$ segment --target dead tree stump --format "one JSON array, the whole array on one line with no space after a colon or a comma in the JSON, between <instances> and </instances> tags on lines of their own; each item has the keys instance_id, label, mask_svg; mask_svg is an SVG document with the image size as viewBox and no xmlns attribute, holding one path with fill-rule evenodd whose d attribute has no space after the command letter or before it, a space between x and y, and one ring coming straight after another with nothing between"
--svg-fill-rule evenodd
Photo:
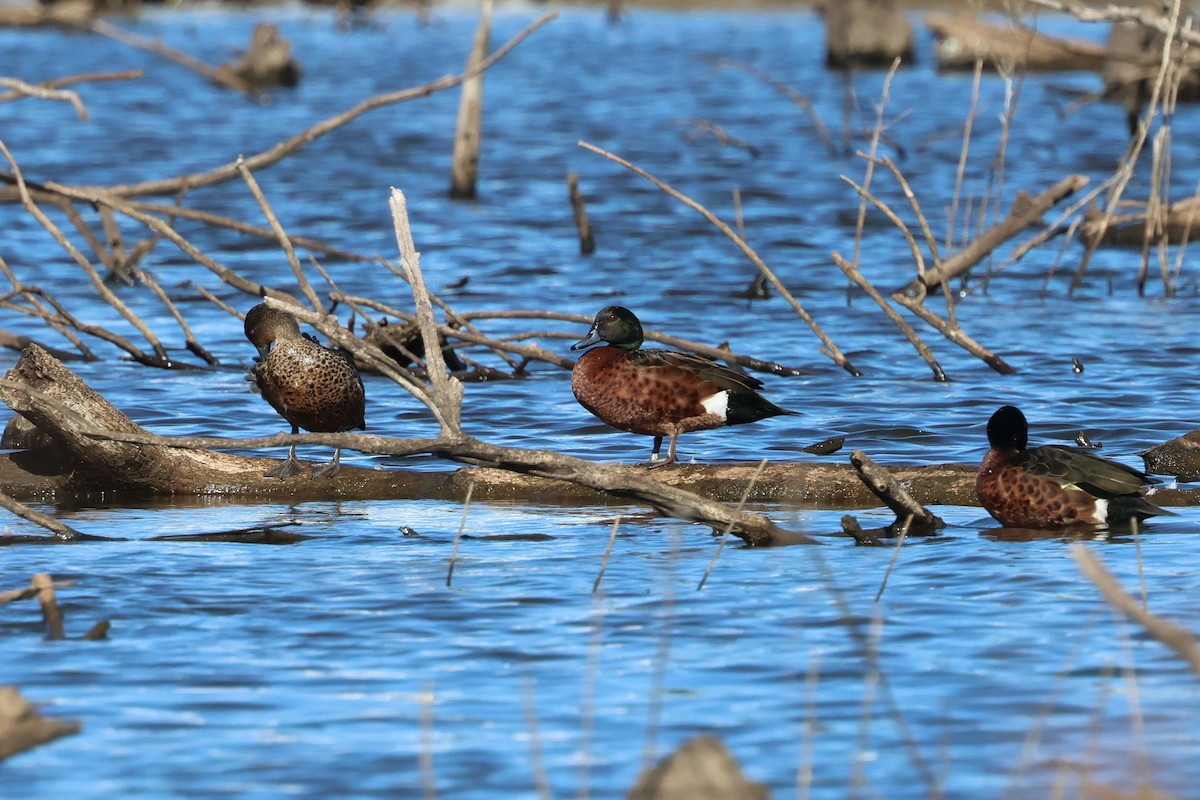
<instances>
[{"instance_id":1,"label":"dead tree stump","mask_svg":"<svg viewBox=\"0 0 1200 800\"><path fill-rule=\"evenodd\" d=\"M822 7L826 22L827 64L830 68L845 69L890 66L897 57L905 63L912 63L914 52L914 36L911 24L897 6L896 0L828 0Z\"/></svg>"}]
</instances>

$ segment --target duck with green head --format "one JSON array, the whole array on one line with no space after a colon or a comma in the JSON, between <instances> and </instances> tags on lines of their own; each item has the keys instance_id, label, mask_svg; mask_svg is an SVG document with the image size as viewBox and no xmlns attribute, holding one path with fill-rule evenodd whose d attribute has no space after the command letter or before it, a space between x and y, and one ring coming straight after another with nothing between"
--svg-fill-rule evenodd
<instances>
[{"instance_id":1,"label":"duck with green head","mask_svg":"<svg viewBox=\"0 0 1200 800\"><path fill-rule=\"evenodd\" d=\"M1028 423L1023 413L1014 406L1003 406L994 413L986 427L990 448L977 473L976 490L981 505L1004 526L1016 528L1051 529L1086 525L1091 526L1170 513L1146 500L1142 488L1159 481L1135 469L1102 457L1087 449L1061 445L1028 446Z\"/></svg>"},{"instance_id":2,"label":"duck with green head","mask_svg":"<svg viewBox=\"0 0 1200 800\"><path fill-rule=\"evenodd\" d=\"M302 428L311 432L342 432L355 428L365 430L365 393L363 384L352 359L347 353L320 345L315 338L301 333L297 319L284 311L260 303L247 313L244 328L246 337L256 346L260 355L250 375L264 397L291 426L294 435ZM287 478L302 471L292 444L287 458L282 464L266 473L267 477ZM340 469L340 448L335 448L333 461L312 469L312 477L333 477Z\"/></svg>"},{"instance_id":3,"label":"duck with green head","mask_svg":"<svg viewBox=\"0 0 1200 800\"><path fill-rule=\"evenodd\" d=\"M631 311L621 306L608 306L597 313L589 333L570 348L577 351L605 341L606 345L590 349L581 355L572 369L572 389L579 403L605 423L621 430L655 437L649 466L662 466L676 462L676 439L681 433L747 423L773 416L798 413L778 407L758 394L763 383L702 356L665 349L640 349L644 338L641 323ZM670 440L665 460L658 457L664 436Z\"/></svg>"}]
</instances>

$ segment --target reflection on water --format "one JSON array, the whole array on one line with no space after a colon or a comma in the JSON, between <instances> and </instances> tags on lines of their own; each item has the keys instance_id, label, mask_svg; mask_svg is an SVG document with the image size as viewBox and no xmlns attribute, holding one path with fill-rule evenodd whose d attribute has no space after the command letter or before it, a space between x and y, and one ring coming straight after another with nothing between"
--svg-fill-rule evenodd
<instances>
[{"instance_id":1,"label":"reflection on water","mask_svg":"<svg viewBox=\"0 0 1200 800\"><path fill-rule=\"evenodd\" d=\"M84 720L84 733L12 760L0 773L2 797L409 797L426 790L425 756L440 797L536 796L533 751L539 748L554 795L617 796L632 783L644 752L664 753L697 733L713 732L780 798L811 768L813 797L930 797L934 780L952 797L1043 796L1068 762L1120 786L1149 779L1182 797L1197 783L1196 680L1161 647L1113 619L1067 553L1072 537L1002 531L978 508L936 508L950 526L939 536L905 545L878 606L873 603L892 553L836 537L841 513L784 506L761 510L828 545L763 552L727 546L702 591L695 591L716 547L708 532L622 506L572 509L471 504L450 590L446 576L463 509L454 504L411 501L236 505L194 497L115 506L100 496L51 508L78 530L119 539L70 547L4 547L5 589L42 570L80 581L59 594L73 636L101 618L113 621L109 642L42 642L32 604L4 607L5 676L52 713ZM1080 251L1043 248L962 296L961 325L1021 371L1005 378L931 334L927 338L952 380L938 385L870 300L848 292L828 253L851 251L857 202L837 176L862 176L862 160L826 151L805 116L767 85L710 64L712 55L743 60L804 90L832 128L841 120L843 81L822 69L820 24L810 13L634 13L614 27L599 12L573 11L538 33L489 74L479 202L453 205L445 199L454 94L375 111L256 176L286 228L355 252L392 254L387 187L403 188L430 285L471 281L451 298L458 311L542 308L588 315L616 298L654 328L806 368L799 378L764 377L770 398L805 415L683 437L681 460L815 459L803 447L833 436L885 463L975 462L984 454L986 417L1002 402L1024 407L1037 441L1071 441L1081 428L1118 459L1196 426L1195 284L1185 262L1181 298L1136 297L1137 253L1101 250L1074 300L1065 291ZM146 68L143 81L81 89L93 120L82 125L65 106L32 101L6 106L5 141L32 180L113 184L208 168L254 153L366 97L455 72L468 50L474 19L446 11L425 27L400 14L346 34L325 14L272 10L306 67L306 82L265 109L241 102L175 68L112 42L47 31L0 31L0 46L26 80L104 69ZM224 362L220 369L166 374L119 361L115 352L77 372L139 422L162 434L247 436L278 432L281 422L243 380L252 352L235 319L198 301L183 305L198 340ZM574 402L564 371L536 365L528 379L466 386L465 428L498 444L550 448L593 459L639 460L649 441L602 428ZM1060 121L1050 86L1097 87L1094 75L1027 78L1010 140L1005 186L1036 191L1072 172L1106 178L1126 144L1121 111L1098 104ZM971 77L936 74L926 58L890 87L896 156L937 228L946 225ZM1140 550L1151 610L1191 625L1199 616L1191 509L1146 523L1136 548L1128 535L1088 538L1125 586L1138 586ZM740 189L747 238L865 375L853 380L818 353L815 339L779 298L746 301L752 266L702 219L649 184L575 146L580 138L620 153L732 220L732 190ZM47 286L83 320L121 327L27 213L4 206L1 254L24 279ZM244 42L259 14L153 14L135 27L217 62L228 42ZM179 224L195 245L252 278L290 288L292 279L279 249L252 238ZM380 435L427 436L435 426L417 403L386 382L367 377L369 426ZM874 216L862 242L862 269L882 288L903 285L913 272L904 238ZM965 192L978 198L999 138L1004 84L985 76ZM253 304L162 243L146 263L173 295L196 300L198 283L244 309ZM406 288L385 270L321 259L342 290L405 305ZM243 220L262 218L245 186L234 182L191 193L189 203ZM580 258L564 179L578 172L599 246L596 257ZM167 314L135 290L118 289L182 359L182 339ZM1195 137L1175 136L1174 192L1190 192L1199 180ZM694 118L709 119L758 149L759 157L691 136ZM598 595L591 593L616 513L623 518ZM533 15L518 10L498 16L496 40L517 32ZM881 74L854 78L864 105L880 95ZM908 206L887 178L872 187L898 210ZM253 546L270 531L286 531L292 547ZM1048 21L1041 26L1098 38L1104 31ZM864 528L888 522L883 510L858 514ZM487 330L517 333L528 323L495 320ZM1196 125L1196 110L1180 110L1177 131ZM388 460L345 454L361 465L387 466ZM444 470L433 458L403 464ZM7 534L32 532L12 519Z\"/></svg>"}]
</instances>

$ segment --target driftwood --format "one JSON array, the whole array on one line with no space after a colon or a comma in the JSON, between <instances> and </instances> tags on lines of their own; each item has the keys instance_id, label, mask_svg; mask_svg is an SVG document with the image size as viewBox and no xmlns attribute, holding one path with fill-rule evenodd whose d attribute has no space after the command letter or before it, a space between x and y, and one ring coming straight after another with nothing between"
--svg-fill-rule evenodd
<instances>
[{"instance_id":1,"label":"driftwood","mask_svg":"<svg viewBox=\"0 0 1200 800\"><path fill-rule=\"evenodd\" d=\"M1184 199L1165 207L1160 204L1148 204L1129 201L1121 203L1115 214L1108 215L1091 206L1086 213L1080 231L1081 240L1089 247L1099 243L1118 246L1141 247L1163 243L1178 245L1200 238L1200 195Z\"/></svg>"},{"instance_id":2,"label":"driftwood","mask_svg":"<svg viewBox=\"0 0 1200 800\"><path fill-rule=\"evenodd\" d=\"M890 472L876 463L860 450L854 450L851 455L851 462L865 486L897 516L895 522L881 528L865 531L852 518L843 518L843 530L855 538L860 544L875 544L878 537L889 537L901 534L917 536L934 535L946 525L942 519L928 510L910 494Z\"/></svg>"},{"instance_id":3,"label":"driftwood","mask_svg":"<svg viewBox=\"0 0 1200 800\"><path fill-rule=\"evenodd\" d=\"M10 7L0 7L0 28L9 27L14 28L59 27L70 29L85 27L94 17L96 12L95 5L91 0L61 0L52 4L34 3L26 6Z\"/></svg>"},{"instance_id":4,"label":"driftwood","mask_svg":"<svg viewBox=\"0 0 1200 800\"><path fill-rule=\"evenodd\" d=\"M1106 48L1088 41L1047 36L1026 27L990 24L969 15L951 15L935 11L924 16L924 22L935 38L935 52L940 70L972 71L977 61L1009 71L1027 72L1048 71L1101 71L1106 61Z\"/></svg>"},{"instance_id":5,"label":"driftwood","mask_svg":"<svg viewBox=\"0 0 1200 800\"><path fill-rule=\"evenodd\" d=\"M888 67L898 58L903 62L912 62L914 50L913 28L895 0L830 0L819 5L826 21L826 63L830 67L839 69L873 67Z\"/></svg>"},{"instance_id":6,"label":"driftwood","mask_svg":"<svg viewBox=\"0 0 1200 800\"><path fill-rule=\"evenodd\" d=\"M0 761L19 753L52 741L63 736L78 733L82 727L80 723L45 717L12 686L0 686Z\"/></svg>"},{"instance_id":7,"label":"driftwood","mask_svg":"<svg viewBox=\"0 0 1200 800\"><path fill-rule=\"evenodd\" d=\"M1200 430L1194 430L1188 433L1147 449L1139 453L1144 461L1146 471L1152 474L1174 476L1180 481L1189 482L1200 481Z\"/></svg>"},{"instance_id":8,"label":"driftwood","mask_svg":"<svg viewBox=\"0 0 1200 800\"><path fill-rule=\"evenodd\" d=\"M585 487L593 500L605 494L648 503L669 516L722 528L732 525L732 532L753 545L811 543L811 538L783 530L758 514L738 513L714 499L680 488L690 484L699 489L727 482L718 468L675 470L662 481L642 468L598 464L549 452L493 446L457 432L426 440L402 440L347 434L280 435L247 441L206 438L174 439L156 436L143 430L42 349L32 345L0 385L0 397L53 438L55 447L0 456L0 485L19 496L51 492L114 491L130 494L190 494L287 497L292 499L440 497L459 500L467 483L475 482L477 496L486 499L517 495L542 501L581 496L578 490L563 492L562 480ZM276 462L197 448L282 446L294 442L341 446L379 455L401 456L422 453L506 471L464 470L453 475L346 467L335 479L311 480L306 474L283 482L263 475ZM783 467L776 475L781 481L787 470Z\"/></svg>"},{"instance_id":9,"label":"driftwood","mask_svg":"<svg viewBox=\"0 0 1200 800\"><path fill-rule=\"evenodd\" d=\"M595 243L583 198L578 185L578 174L571 172L567 177L569 197L579 237L581 255L591 255L595 249Z\"/></svg>"},{"instance_id":10,"label":"driftwood","mask_svg":"<svg viewBox=\"0 0 1200 800\"><path fill-rule=\"evenodd\" d=\"M745 778L737 761L719 740L709 735L688 740L679 749L652 768L643 772L627 796L631 800L768 800L768 791L764 785L749 781Z\"/></svg>"},{"instance_id":11,"label":"driftwood","mask_svg":"<svg viewBox=\"0 0 1200 800\"><path fill-rule=\"evenodd\" d=\"M476 198L480 147L481 147L483 91L484 74L478 67L486 59L491 30L492 0L482 0L481 15L467 62L466 73L474 73L462 83L452 156L450 196L455 199L471 199Z\"/></svg>"},{"instance_id":12,"label":"driftwood","mask_svg":"<svg viewBox=\"0 0 1200 800\"><path fill-rule=\"evenodd\" d=\"M650 504L667 514L721 528L734 520L734 533L754 545L808 540L777 528L761 517L735 514L720 503L736 503L758 471L757 464L679 465L650 474L644 467L597 464L548 452L497 447L468 437L406 440L351 434L278 435L247 440L160 437L143 430L43 350L32 346L0 386L0 397L43 429L56 443L50 448L0 455L0 489L17 497L41 498L93 491L112 492L130 497L151 494L216 494L231 499L271 497L296 501L343 498L392 500L410 498L461 500L469 484L478 500L601 504L607 494ZM284 447L292 442L344 447L378 455L430 454L483 467L446 472L365 469L346 465L336 478L315 480L302 475L283 482L263 475L276 461L230 454L204 448ZM777 463L766 465L754 485L753 501L790 503L829 508L870 508L879 503L848 464ZM890 468L896 480L908 486L915 503L975 505L973 464ZM1153 499L1159 505L1190 505L1200 502L1200 490L1158 490Z\"/></svg>"}]
</instances>

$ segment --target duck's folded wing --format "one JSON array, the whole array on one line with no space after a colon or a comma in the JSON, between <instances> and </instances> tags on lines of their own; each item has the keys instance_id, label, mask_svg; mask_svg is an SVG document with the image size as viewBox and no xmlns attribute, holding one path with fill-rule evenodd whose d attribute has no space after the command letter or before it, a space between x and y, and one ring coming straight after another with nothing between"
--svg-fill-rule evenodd
<instances>
[{"instance_id":1,"label":"duck's folded wing","mask_svg":"<svg viewBox=\"0 0 1200 800\"><path fill-rule=\"evenodd\" d=\"M1091 450L1060 445L1046 445L1024 451L1021 455L1023 466L1032 474L1054 478L1065 485L1075 485L1096 497L1109 498L1139 492L1143 486L1159 481L1133 468L1100 456Z\"/></svg>"},{"instance_id":2,"label":"duck's folded wing","mask_svg":"<svg viewBox=\"0 0 1200 800\"><path fill-rule=\"evenodd\" d=\"M763 387L762 382L756 378L737 372L710 359L699 355L664 349L633 350L629 355L629 362L636 366L671 366L687 370L725 390L737 392L756 392Z\"/></svg>"}]
</instances>

